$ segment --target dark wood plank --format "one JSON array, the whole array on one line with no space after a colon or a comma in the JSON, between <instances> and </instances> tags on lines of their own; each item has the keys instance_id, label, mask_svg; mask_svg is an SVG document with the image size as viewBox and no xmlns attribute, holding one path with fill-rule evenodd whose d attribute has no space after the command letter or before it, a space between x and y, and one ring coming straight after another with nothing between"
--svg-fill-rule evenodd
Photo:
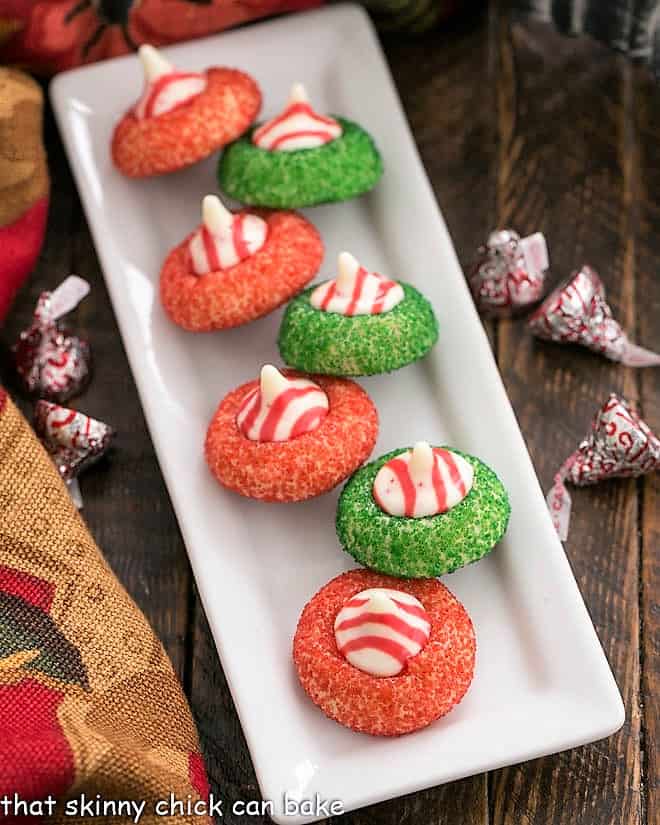
<instances>
[{"instance_id":1,"label":"dark wood plank","mask_svg":"<svg viewBox=\"0 0 660 825\"><path fill-rule=\"evenodd\" d=\"M497 74L500 153L498 211L501 225L514 224L523 234L540 228L546 235L551 253L553 280L563 277L586 260L602 274L618 318L630 325L635 313L634 275L629 222L630 171L627 161L630 137L627 104L628 71L622 59L587 40L565 40L543 26L516 27L513 32L500 20ZM638 608L639 553L636 484L630 479L575 492L573 518L567 552L624 698L628 718L621 733L597 743L492 774L492 822L496 825L542 824L598 825L617 822L635 825L641 821ZM543 485L547 488L554 472L587 431L593 413L612 389L635 399L635 373L584 351L535 342L520 321L499 324L499 360L502 374Z\"/></svg>"},{"instance_id":2,"label":"dark wood plank","mask_svg":"<svg viewBox=\"0 0 660 825\"><path fill-rule=\"evenodd\" d=\"M56 286L73 271L89 280L93 291L69 317L70 326L90 341L95 361L93 380L85 393L70 404L112 425L117 431L116 444L111 456L90 469L80 478L85 504L83 515L112 568L146 615L167 650L179 675L184 678L191 575L180 534L163 482L91 240L51 114L46 118L46 138L52 182L52 198L46 243L37 268L19 296L1 336L3 354L1 359L2 379L12 390L16 390L8 350L20 330L28 324L39 292ZM33 404L14 392L26 415L31 416Z\"/></svg>"},{"instance_id":3,"label":"dark wood plank","mask_svg":"<svg viewBox=\"0 0 660 825\"><path fill-rule=\"evenodd\" d=\"M636 130L639 145L637 182L638 186L636 247L638 323L634 331L638 340L651 349L660 352L660 242L657 235L660 222L660 85L654 83L645 70L637 69L635 73L635 93L631 107L636 116ZM642 550L641 599L642 623L642 686L645 759L643 766L643 778L646 791L646 820L649 824L660 821L660 758L657 751L660 731L660 474L656 473L641 480ZM640 405L643 416L656 434L660 433L660 383L657 369L640 371Z\"/></svg>"}]
</instances>

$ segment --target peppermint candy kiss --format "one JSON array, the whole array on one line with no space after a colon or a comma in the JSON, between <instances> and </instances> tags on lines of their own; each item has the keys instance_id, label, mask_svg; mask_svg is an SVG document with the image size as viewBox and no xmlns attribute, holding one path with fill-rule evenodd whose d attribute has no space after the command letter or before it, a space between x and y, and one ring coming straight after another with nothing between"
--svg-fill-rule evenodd
<instances>
[{"instance_id":1,"label":"peppermint candy kiss","mask_svg":"<svg viewBox=\"0 0 660 825\"><path fill-rule=\"evenodd\" d=\"M637 477L660 469L660 440L625 400L612 393L606 402L597 412L592 422L590 434L579 444L577 449L564 463L556 475L553 486L547 496L547 502L556 529L561 540L567 539L571 510L571 498L564 481L579 486L594 484L613 477Z\"/></svg>"},{"instance_id":2,"label":"peppermint candy kiss","mask_svg":"<svg viewBox=\"0 0 660 825\"><path fill-rule=\"evenodd\" d=\"M151 45L142 45L138 51L145 75L145 88L141 97L132 110L138 120L161 116L185 104L205 90L207 83L205 74L177 70Z\"/></svg>"},{"instance_id":3,"label":"peppermint candy kiss","mask_svg":"<svg viewBox=\"0 0 660 825\"><path fill-rule=\"evenodd\" d=\"M429 617L422 604L414 597L404 592L385 588L372 588L359 593L348 601L337 615L334 626L337 648L350 664L362 671L377 677L389 677L401 674L409 659L417 655L425 646L429 640L431 625Z\"/></svg>"},{"instance_id":4,"label":"peppermint candy kiss","mask_svg":"<svg viewBox=\"0 0 660 825\"><path fill-rule=\"evenodd\" d=\"M261 371L259 386L247 394L241 405L236 419L238 428L250 441L277 442L287 441L316 429L328 413L329 405L327 395L316 383L304 378L288 378L271 365L265 365Z\"/></svg>"},{"instance_id":5,"label":"peppermint candy kiss","mask_svg":"<svg viewBox=\"0 0 660 825\"><path fill-rule=\"evenodd\" d=\"M619 323L614 319L606 298L605 288L599 276L591 267L585 265L577 271L562 285L549 295L528 321L529 330L540 339L581 345L612 360L633 367L639 367L660 365L660 355L633 344L629 339Z\"/></svg>"},{"instance_id":6,"label":"peppermint candy kiss","mask_svg":"<svg viewBox=\"0 0 660 825\"><path fill-rule=\"evenodd\" d=\"M377 273L368 272L349 252L342 252L338 259L338 277L322 284L313 291L310 297L311 306L319 310L349 316L379 314L389 311L401 302L405 296L403 289L398 282L386 279Z\"/></svg>"},{"instance_id":7,"label":"peppermint candy kiss","mask_svg":"<svg viewBox=\"0 0 660 825\"><path fill-rule=\"evenodd\" d=\"M62 477L67 481L75 477L85 467L102 456L108 448L114 433L111 427L78 411L45 401L40 399L35 408L35 430L53 459Z\"/></svg>"},{"instance_id":8,"label":"peppermint candy kiss","mask_svg":"<svg viewBox=\"0 0 660 825\"><path fill-rule=\"evenodd\" d=\"M17 371L26 391L56 401L64 401L82 391L90 376L91 351L87 341L61 328L59 322L60 318L73 310L90 291L89 284L83 279L73 275L65 279L54 292L44 292L40 295L30 327L22 332L13 348Z\"/></svg>"},{"instance_id":9,"label":"peppermint candy kiss","mask_svg":"<svg viewBox=\"0 0 660 825\"><path fill-rule=\"evenodd\" d=\"M189 243L190 260L193 272L198 275L230 268L259 251L265 243L268 233L267 223L256 215L248 214L234 215L225 207L217 196L207 194L202 201L202 225L195 233Z\"/></svg>"},{"instance_id":10,"label":"peppermint candy kiss","mask_svg":"<svg viewBox=\"0 0 660 825\"><path fill-rule=\"evenodd\" d=\"M114 436L113 428L76 410L66 408L40 399L35 406L34 425L35 432L53 461L66 484L73 500L78 508L82 508L82 499L76 477L86 468L98 460L106 453Z\"/></svg>"},{"instance_id":11,"label":"peppermint candy kiss","mask_svg":"<svg viewBox=\"0 0 660 825\"><path fill-rule=\"evenodd\" d=\"M419 518L431 516L446 512L464 499L472 487L474 475L472 465L458 454L442 448L433 448L426 442L418 442L413 449L402 453L389 461L378 471L373 484L373 496L380 509L392 516Z\"/></svg>"},{"instance_id":12,"label":"peppermint candy kiss","mask_svg":"<svg viewBox=\"0 0 660 825\"><path fill-rule=\"evenodd\" d=\"M319 115L312 109L304 86L297 82L292 88L287 106L282 114L264 124L253 133L252 142L259 148L270 151L294 151L319 147L336 139L342 135L342 128L335 119Z\"/></svg>"},{"instance_id":13,"label":"peppermint candy kiss","mask_svg":"<svg viewBox=\"0 0 660 825\"><path fill-rule=\"evenodd\" d=\"M547 245L543 233L537 232L522 239L513 229L500 229L491 233L485 246L479 248L477 261L469 277L469 281L475 302L484 314L502 316L510 315L527 307L541 298L544 289L545 273L549 266Z\"/></svg>"}]
</instances>

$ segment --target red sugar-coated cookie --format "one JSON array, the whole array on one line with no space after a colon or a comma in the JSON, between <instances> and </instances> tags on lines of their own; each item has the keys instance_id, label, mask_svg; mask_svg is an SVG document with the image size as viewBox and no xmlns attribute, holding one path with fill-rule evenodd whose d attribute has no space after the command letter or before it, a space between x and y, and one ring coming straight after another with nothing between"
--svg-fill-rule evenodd
<instances>
[{"instance_id":1,"label":"red sugar-coated cookie","mask_svg":"<svg viewBox=\"0 0 660 825\"><path fill-rule=\"evenodd\" d=\"M476 640L472 623L465 609L452 593L436 579L400 579L360 569L344 573L329 582L306 605L300 618L293 643L293 658L302 686L315 704L330 718L358 732L387 736L401 735L423 728L447 713L461 701L472 681L475 663ZM354 667L338 651L335 639L334 624L336 616L345 603L358 593L369 588L391 588L410 594L419 600L428 614L431 624L430 639L419 654L409 659L403 672L393 677L375 677Z\"/></svg>"},{"instance_id":2,"label":"red sugar-coated cookie","mask_svg":"<svg viewBox=\"0 0 660 825\"><path fill-rule=\"evenodd\" d=\"M205 90L184 105L157 117L138 120L130 109L116 127L112 140L112 158L119 170L129 177L145 177L169 173L198 162L245 132L257 115L261 105L261 93L255 81L245 73L232 69L215 67L207 70L207 85Z\"/></svg>"},{"instance_id":3,"label":"red sugar-coated cookie","mask_svg":"<svg viewBox=\"0 0 660 825\"><path fill-rule=\"evenodd\" d=\"M291 212L270 212L262 210L250 210L267 221L268 235L265 244L254 254L232 267L199 276L192 271L188 246L192 234L170 252L164 263L161 273L160 288L161 301L168 315L174 322L188 330L200 332L233 327L244 324L269 313L301 291L317 272L323 259L323 243L316 228L301 216Z\"/></svg>"},{"instance_id":4,"label":"red sugar-coated cookie","mask_svg":"<svg viewBox=\"0 0 660 825\"><path fill-rule=\"evenodd\" d=\"M378 415L375 406L365 391L352 380L314 375L308 377L320 386L328 396L329 411L315 430L283 442L259 442L248 439L237 427L236 417L245 396L258 385L258 381L251 381L230 392L221 402L208 428L205 445L205 453L208 466L221 484L244 496L274 502L289 502L305 500L329 491L353 473L369 456L375 444L378 432ZM283 371L288 377L304 375L291 371Z\"/></svg>"}]
</instances>

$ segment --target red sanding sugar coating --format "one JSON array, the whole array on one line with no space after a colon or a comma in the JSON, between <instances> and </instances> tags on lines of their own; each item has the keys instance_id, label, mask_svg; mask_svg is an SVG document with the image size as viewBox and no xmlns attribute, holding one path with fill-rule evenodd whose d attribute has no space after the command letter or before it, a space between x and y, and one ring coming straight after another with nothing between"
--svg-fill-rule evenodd
<instances>
[{"instance_id":1,"label":"red sanding sugar coating","mask_svg":"<svg viewBox=\"0 0 660 825\"><path fill-rule=\"evenodd\" d=\"M401 735L424 727L446 714L460 702L472 681L475 664L476 641L472 623L465 609L452 593L436 579L398 579L366 570L352 570L337 577L324 586L305 607L299 621L293 644L293 658L302 686L311 698L330 718L358 732L387 736ZM390 677L376 677L355 668L339 653L335 639L334 625L335 617L346 602L361 591L370 588L392 588L414 596L421 602L431 621L430 639L420 653L409 659L401 674Z\"/></svg>"},{"instance_id":2,"label":"red sanding sugar coating","mask_svg":"<svg viewBox=\"0 0 660 825\"><path fill-rule=\"evenodd\" d=\"M301 501L329 491L349 476L367 459L374 447L378 433L378 416L374 404L360 386L347 379L312 375L308 377L320 386L328 396L329 411L316 429L285 442L265 442L251 441L242 434L236 423L236 416L246 395L258 385L258 381L251 381L230 392L220 404L208 429L205 446L206 460L211 470L221 484L244 496L275 502ZM292 371L284 371L288 377L303 375Z\"/></svg>"},{"instance_id":3,"label":"red sanding sugar coating","mask_svg":"<svg viewBox=\"0 0 660 825\"><path fill-rule=\"evenodd\" d=\"M130 109L124 116L115 130L112 141L112 155L115 165L128 177L143 177L168 173L198 162L245 132L257 115L261 105L261 93L255 81L249 76L239 71L226 68L212 68L207 71L207 85L204 91L197 95L188 103L160 116L138 120Z\"/></svg>"},{"instance_id":4,"label":"red sanding sugar coating","mask_svg":"<svg viewBox=\"0 0 660 825\"><path fill-rule=\"evenodd\" d=\"M188 330L200 332L239 326L267 314L297 294L317 273L323 258L323 243L315 227L301 216L291 212L270 212L262 210L250 210L267 221L268 235L265 244L254 254L229 269L213 271L200 276L193 273L188 246L191 234L167 256L161 272L160 291L162 303L168 315L174 322Z\"/></svg>"}]
</instances>

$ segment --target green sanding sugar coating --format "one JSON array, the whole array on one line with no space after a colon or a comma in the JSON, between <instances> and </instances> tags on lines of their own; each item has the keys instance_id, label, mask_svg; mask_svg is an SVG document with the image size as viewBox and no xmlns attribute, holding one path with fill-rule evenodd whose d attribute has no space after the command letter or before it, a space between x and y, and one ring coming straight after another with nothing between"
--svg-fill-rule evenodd
<instances>
[{"instance_id":1,"label":"green sanding sugar coating","mask_svg":"<svg viewBox=\"0 0 660 825\"><path fill-rule=\"evenodd\" d=\"M438 339L438 324L430 303L412 286L401 282L405 298L391 310L375 315L348 316L316 309L310 303L310 295L316 287L311 287L289 303L281 324L278 342L281 357L288 365L307 372L346 376L364 376L393 371L426 355Z\"/></svg>"},{"instance_id":2,"label":"green sanding sugar coating","mask_svg":"<svg viewBox=\"0 0 660 825\"><path fill-rule=\"evenodd\" d=\"M434 577L452 572L485 556L503 536L507 528L511 508L506 490L494 472L480 460L452 448L444 447L466 459L474 468L473 486L466 497L457 505L443 514L421 518L395 517L383 512L372 497L373 480L383 465L407 449L402 448L389 453L357 471L346 484L339 499L336 524L339 539L345 550L364 566L389 575L410 578Z\"/></svg>"},{"instance_id":3,"label":"green sanding sugar coating","mask_svg":"<svg viewBox=\"0 0 660 825\"><path fill-rule=\"evenodd\" d=\"M381 157L370 135L355 123L336 117L344 132L340 137L318 148L290 151L272 151L261 149L253 144L251 138L254 129L226 148L222 154L218 170L219 184L226 194L246 204L282 209L299 208L349 199L362 194L373 188L383 172Z\"/></svg>"}]
</instances>

